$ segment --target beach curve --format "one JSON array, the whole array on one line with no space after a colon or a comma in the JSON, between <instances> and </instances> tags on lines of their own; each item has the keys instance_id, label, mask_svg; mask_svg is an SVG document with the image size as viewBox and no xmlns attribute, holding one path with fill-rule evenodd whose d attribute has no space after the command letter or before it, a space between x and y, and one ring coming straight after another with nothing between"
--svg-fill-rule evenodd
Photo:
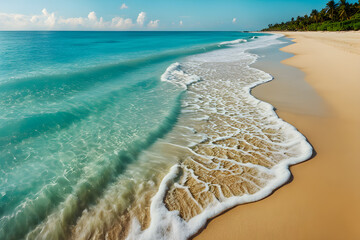
<instances>
[{"instance_id":1,"label":"beach curve","mask_svg":"<svg viewBox=\"0 0 360 240\"><path fill-rule=\"evenodd\" d=\"M264 95L255 95L260 99L264 98L275 106L280 117L291 123L309 138L318 154L310 161L290 168L296 179L269 197L259 202L236 207L212 220L204 231L194 239L218 239L221 228L221 238L232 239L241 239L245 238L262 239L358 239L360 233L356 225L359 208L357 204L360 198L358 192L354 191L359 180L355 170L359 167L359 154L354 143L359 141L359 113L350 106L359 106L360 100L356 92L359 87L358 75L360 76L358 65L360 59L358 54L360 37L359 32L321 33L300 33L284 32L287 37L294 38L296 43L285 48L284 51L293 53L296 55L283 63L299 68L306 73L306 80L322 98L329 109L319 115L311 111L289 111L287 107L293 105L296 110L299 103L290 98L285 102L280 102L276 95L282 93L275 90L281 83L270 82L257 88L264 88L258 92ZM274 72L281 76L281 72L274 69ZM339 88L339 78L343 85ZM334 180L333 175L341 177ZM341 188L341 194L335 193ZM339 161L346 163L339 165ZM291 85L296 88L296 83Z\"/></svg>"}]
</instances>

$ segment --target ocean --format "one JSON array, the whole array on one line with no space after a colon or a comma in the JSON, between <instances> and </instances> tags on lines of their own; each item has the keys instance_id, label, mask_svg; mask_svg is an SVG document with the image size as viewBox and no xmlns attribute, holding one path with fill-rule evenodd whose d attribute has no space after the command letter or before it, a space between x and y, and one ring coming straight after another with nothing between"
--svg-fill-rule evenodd
<instances>
[{"instance_id":1,"label":"ocean","mask_svg":"<svg viewBox=\"0 0 360 240\"><path fill-rule=\"evenodd\" d=\"M259 56L248 51L282 43L282 36L269 34L234 32L48 32L0 32L0 239L186 239L197 233L208 219L236 205L262 199L286 182L290 176L289 165L304 161L312 155L312 149L304 137L295 128L278 118L271 105L256 99L250 93L252 88L272 79L271 75L250 66Z\"/></svg>"}]
</instances>

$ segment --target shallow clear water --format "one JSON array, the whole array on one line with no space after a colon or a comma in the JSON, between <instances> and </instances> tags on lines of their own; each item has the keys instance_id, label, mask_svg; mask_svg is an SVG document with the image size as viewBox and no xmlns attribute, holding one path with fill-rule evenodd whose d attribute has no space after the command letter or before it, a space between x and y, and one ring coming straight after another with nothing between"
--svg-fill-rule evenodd
<instances>
[{"instance_id":1,"label":"shallow clear water","mask_svg":"<svg viewBox=\"0 0 360 240\"><path fill-rule=\"evenodd\" d=\"M120 212L108 210L113 213L124 214L140 195L134 194L141 185L145 189L158 186L162 178L178 159L168 160L171 153L167 148L155 152L169 152L165 160L158 161L156 156L144 157L146 150L164 137L171 138L171 130L175 127L183 108L184 86L161 81L161 76L170 64L192 55L229 48L220 42L244 39L250 42L256 40L251 38L262 34L231 32L0 32L0 215L0 239L43 238L48 238L51 231L51 239L63 239L83 232L74 228L74 224L83 222L81 216L104 199L110 204L117 197L107 198L111 193L124 194ZM175 135L173 141L179 141L179 135ZM152 178L155 183L145 186Z\"/></svg>"}]
</instances>

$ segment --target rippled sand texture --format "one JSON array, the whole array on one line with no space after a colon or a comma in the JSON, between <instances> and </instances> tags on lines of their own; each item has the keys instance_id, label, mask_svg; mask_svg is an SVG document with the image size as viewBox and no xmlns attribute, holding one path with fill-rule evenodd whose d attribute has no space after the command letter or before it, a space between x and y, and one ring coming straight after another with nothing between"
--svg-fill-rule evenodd
<instances>
[{"instance_id":1,"label":"rippled sand texture","mask_svg":"<svg viewBox=\"0 0 360 240\"><path fill-rule=\"evenodd\" d=\"M301 136L295 129L278 118L269 104L257 100L249 94L249 89L257 84L271 79L269 75L259 70L248 67L255 58L250 56L246 61L236 62L200 62L183 65L186 73L201 76L201 81L188 86L188 95L184 102L184 111L189 118L188 125L196 131L206 135L207 139L201 143L191 148L193 153L180 164L181 169L179 178L170 188L165 197L166 206L170 211L179 210L181 218L187 221L194 217L213 205L223 202L232 197L238 197L246 195L253 195L272 184L275 179L283 178L282 173L275 168L279 163L292 161L307 152L310 148ZM284 173L287 179L288 174Z\"/></svg>"}]
</instances>

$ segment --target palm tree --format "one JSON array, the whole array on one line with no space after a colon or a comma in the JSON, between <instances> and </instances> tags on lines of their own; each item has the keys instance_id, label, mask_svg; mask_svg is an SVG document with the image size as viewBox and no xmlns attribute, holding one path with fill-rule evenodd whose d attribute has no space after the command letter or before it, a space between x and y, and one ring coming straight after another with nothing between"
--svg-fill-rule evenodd
<instances>
[{"instance_id":1,"label":"palm tree","mask_svg":"<svg viewBox=\"0 0 360 240\"><path fill-rule=\"evenodd\" d=\"M342 20L350 18L348 17L349 9L349 4L345 1L347 0L340 0L339 7L339 14Z\"/></svg>"},{"instance_id":2,"label":"palm tree","mask_svg":"<svg viewBox=\"0 0 360 240\"><path fill-rule=\"evenodd\" d=\"M325 21L326 13L327 12L323 9L319 12L318 16L319 20L319 22L321 22Z\"/></svg>"},{"instance_id":3,"label":"palm tree","mask_svg":"<svg viewBox=\"0 0 360 240\"><path fill-rule=\"evenodd\" d=\"M339 5L333 0L329 1L326 5L327 6L326 8L326 12L329 16L332 21L334 18L335 13L337 5Z\"/></svg>"},{"instance_id":4,"label":"palm tree","mask_svg":"<svg viewBox=\"0 0 360 240\"><path fill-rule=\"evenodd\" d=\"M315 8L313 11L312 9L311 15L312 19L317 23L319 18L318 16L318 12Z\"/></svg>"}]
</instances>

